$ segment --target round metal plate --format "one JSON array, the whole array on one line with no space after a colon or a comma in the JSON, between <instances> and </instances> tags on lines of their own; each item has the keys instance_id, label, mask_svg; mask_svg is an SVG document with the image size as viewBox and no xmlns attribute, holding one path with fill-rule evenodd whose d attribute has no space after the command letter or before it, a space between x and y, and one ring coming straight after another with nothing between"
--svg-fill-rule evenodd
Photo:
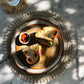
<instances>
[{"instance_id":1,"label":"round metal plate","mask_svg":"<svg viewBox=\"0 0 84 84\"><path fill-rule=\"evenodd\" d=\"M56 32L58 32L57 36L58 35L59 44L57 48L57 45L55 48L53 47L48 48L51 49L48 51L52 51L50 50L54 48L55 50L56 48L55 56L52 57L52 61L51 58L50 59L49 54L48 56L44 55L45 56L40 56L40 61L36 64L32 66L28 66L27 63L25 63L23 62L27 60L21 60L23 61L19 60L23 58L21 58L21 54L19 54L20 56L14 56L15 61L17 65L19 68L24 70L29 73L34 74L40 74L48 71L54 67L55 67L57 63L58 63L61 58L63 50L63 40L61 36L59 31ZM33 20L29 22L24 24L19 28L17 29L14 36L12 40L11 49L11 53L17 52L17 51L22 49L23 48L27 47L29 45L18 45L20 46L16 45L15 41L16 42L15 40L17 40L14 38L18 37L19 34L23 32L25 32L30 33L28 34L34 33L38 31L44 27L49 26L52 24L46 21L42 20L37 19L39 20ZM50 54L50 52L47 53Z\"/></svg>"}]
</instances>

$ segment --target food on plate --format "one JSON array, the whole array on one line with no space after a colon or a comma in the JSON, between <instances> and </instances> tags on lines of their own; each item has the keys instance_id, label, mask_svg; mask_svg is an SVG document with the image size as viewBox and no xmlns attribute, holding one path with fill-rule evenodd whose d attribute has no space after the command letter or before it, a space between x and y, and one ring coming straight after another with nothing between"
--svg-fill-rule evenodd
<instances>
[{"instance_id":1,"label":"food on plate","mask_svg":"<svg viewBox=\"0 0 84 84\"><path fill-rule=\"evenodd\" d=\"M38 44L34 44L34 45L29 46L23 49L22 50L23 54L25 55L26 59L27 62L32 65L37 63L39 60L39 45Z\"/></svg>"},{"instance_id":2,"label":"food on plate","mask_svg":"<svg viewBox=\"0 0 84 84\"><path fill-rule=\"evenodd\" d=\"M48 40L46 42L48 41L50 43L50 45L57 44L60 42L58 41L58 36L57 36L57 28L50 26L42 27L44 28L37 32L35 35L36 38L41 38L41 39ZM53 43L54 41L55 43ZM54 40L55 40L55 41ZM41 42L42 43L42 42Z\"/></svg>"},{"instance_id":3,"label":"food on plate","mask_svg":"<svg viewBox=\"0 0 84 84\"><path fill-rule=\"evenodd\" d=\"M28 33L24 32L20 34L19 40L22 44L26 44L30 41L30 37Z\"/></svg>"}]
</instances>

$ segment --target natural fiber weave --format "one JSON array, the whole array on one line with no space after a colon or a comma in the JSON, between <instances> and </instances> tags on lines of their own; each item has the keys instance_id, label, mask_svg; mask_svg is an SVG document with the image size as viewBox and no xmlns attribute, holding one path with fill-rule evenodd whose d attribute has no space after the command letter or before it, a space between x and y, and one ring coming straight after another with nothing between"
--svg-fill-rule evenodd
<instances>
[{"instance_id":1,"label":"natural fiber weave","mask_svg":"<svg viewBox=\"0 0 84 84\"><path fill-rule=\"evenodd\" d=\"M24 9L25 8L27 3L26 0L20 0L20 3L18 5L14 6L10 6L6 1L7 0L0 0L0 3L3 9L8 12L11 13L15 13L19 11Z\"/></svg>"},{"instance_id":2,"label":"natural fiber weave","mask_svg":"<svg viewBox=\"0 0 84 84\"><path fill-rule=\"evenodd\" d=\"M10 54L11 50L10 45L11 47L11 42L12 38L15 33L16 29L20 27L23 24L29 21L36 19L43 19L48 21L52 23L57 26L57 27L62 33L64 41L64 52L62 57L60 61L55 68L54 68L50 71L43 74L35 75L29 74L26 72L17 67L14 61L14 58L10 57L12 58L9 58L9 60L7 60L8 65L10 66L12 71L22 79L32 83L46 83L54 79L58 76L64 71L67 66L68 63L75 57L76 47L76 41L74 37L75 37L75 32L73 33L71 29L65 26L65 23L58 14L54 14L50 12L40 11L38 12L32 12L24 14L19 17L12 23L8 29L8 31L7 31L5 36L4 37L4 55L7 56Z\"/></svg>"}]
</instances>

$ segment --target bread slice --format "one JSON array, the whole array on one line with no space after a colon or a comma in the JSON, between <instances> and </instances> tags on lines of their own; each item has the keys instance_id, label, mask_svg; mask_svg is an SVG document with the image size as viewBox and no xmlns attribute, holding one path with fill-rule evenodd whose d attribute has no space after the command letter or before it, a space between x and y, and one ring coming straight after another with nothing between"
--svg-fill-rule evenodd
<instances>
[{"instance_id":1,"label":"bread slice","mask_svg":"<svg viewBox=\"0 0 84 84\"><path fill-rule=\"evenodd\" d=\"M37 32L35 35L36 38L40 38L48 40L52 40L52 38L56 35L57 29L56 28L51 26L46 26L48 27L43 27L43 29Z\"/></svg>"},{"instance_id":2,"label":"bread slice","mask_svg":"<svg viewBox=\"0 0 84 84\"><path fill-rule=\"evenodd\" d=\"M26 58L27 63L32 64L30 65L36 64L39 60L39 45L37 44L33 44L35 45L32 45L22 49L22 51Z\"/></svg>"}]
</instances>

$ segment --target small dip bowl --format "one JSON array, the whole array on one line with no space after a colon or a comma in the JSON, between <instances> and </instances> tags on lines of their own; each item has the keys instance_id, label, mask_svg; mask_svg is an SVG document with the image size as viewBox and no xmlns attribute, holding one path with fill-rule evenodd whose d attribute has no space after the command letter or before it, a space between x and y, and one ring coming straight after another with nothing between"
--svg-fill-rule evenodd
<instances>
[{"instance_id":1,"label":"small dip bowl","mask_svg":"<svg viewBox=\"0 0 84 84\"><path fill-rule=\"evenodd\" d=\"M24 32L20 34L19 39L20 43L24 44L28 44L30 40L30 35L26 32Z\"/></svg>"}]
</instances>

